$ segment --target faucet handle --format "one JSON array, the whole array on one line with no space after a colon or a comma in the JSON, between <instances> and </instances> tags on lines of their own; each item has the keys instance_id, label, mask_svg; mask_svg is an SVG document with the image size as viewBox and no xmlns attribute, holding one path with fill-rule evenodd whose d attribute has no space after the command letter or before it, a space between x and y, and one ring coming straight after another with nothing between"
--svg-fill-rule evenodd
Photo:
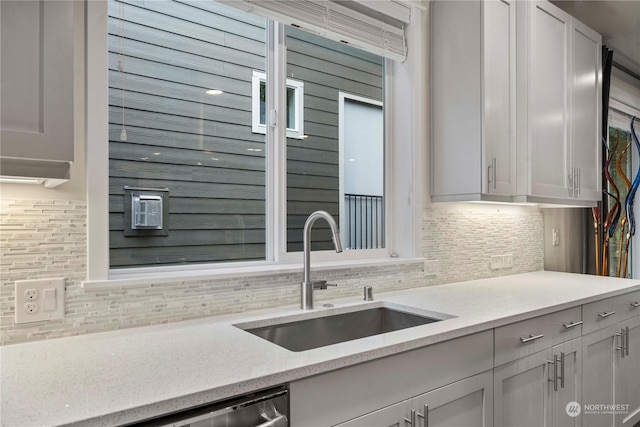
<instances>
[{"instance_id":1,"label":"faucet handle","mask_svg":"<svg viewBox=\"0 0 640 427\"><path fill-rule=\"evenodd\" d=\"M321 280L317 281L312 281L313 287L313 289L320 290L326 290L328 286L336 287L339 285L335 284L328 284L326 280Z\"/></svg>"}]
</instances>

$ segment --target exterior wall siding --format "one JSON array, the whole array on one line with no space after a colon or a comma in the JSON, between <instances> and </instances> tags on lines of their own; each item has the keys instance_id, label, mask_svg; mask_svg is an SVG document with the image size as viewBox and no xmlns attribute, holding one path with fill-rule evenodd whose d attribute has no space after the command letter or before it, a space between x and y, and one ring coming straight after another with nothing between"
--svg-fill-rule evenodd
<instances>
[{"instance_id":1,"label":"exterior wall siding","mask_svg":"<svg viewBox=\"0 0 640 427\"><path fill-rule=\"evenodd\" d=\"M298 304L300 274L274 274L218 280L182 280L133 288L114 288L108 291L86 292L80 285L86 276L87 243L86 238L86 203L76 201L0 200L0 265L2 272L0 283L0 341L2 345L100 332L265 308ZM341 297L361 297L363 285L372 285L376 293L533 271L543 270L543 213L531 208L516 212L484 211L462 207L452 210L432 208L423 210L423 249L425 258L440 260L440 274L425 277L423 265L419 263L323 271L323 277L341 286L317 295L318 301ZM14 285L16 280L66 277L65 319L14 325L15 304ZM489 254L513 253L513 268L490 271Z\"/></svg>"},{"instance_id":2,"label":"exterior wall siding","mask_svg":"<svg viewBox=\"0 0 640 427\"><path fill-rule=\"evenodd\" d=\"M245 15L232 8L200 2L143 2L126 0L109 2L109 88L110 260L112 267L261 259L265 257L265 135L252 133L251 122L252 94L252 71L265 69L265 20ZM124 236L125 187L169 188L169 236ZM225 89L222 96L210 96L205 91L212 88ZM120 139L123 122L123 102L126 142ZM123 63L125 92L123 100L123 77L119 70L119 62ZM125 38L121 44L121 30Z\"/></svg>"}]
</instances>

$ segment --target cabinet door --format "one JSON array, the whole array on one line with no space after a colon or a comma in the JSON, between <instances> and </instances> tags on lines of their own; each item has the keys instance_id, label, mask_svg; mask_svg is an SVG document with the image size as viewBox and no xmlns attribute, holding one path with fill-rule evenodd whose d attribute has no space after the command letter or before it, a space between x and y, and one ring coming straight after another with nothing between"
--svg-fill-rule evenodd
<instances>
[{"instance_id":1,"label":"cabinet door","mask_svg":"<svg viewBox=\"0 0 640 427\"><path fill-rule=\"evenodd\" d=\"M582 390L583 415L582 427L606 427L614 425L614 418L612 414L600 413L588 413L584 406L592 404L610 405L614 403L614 330L615 326L605 328L582 337L583 379Z\"/></svg>"},{"instance_id":2,"label":"cabinet door","mask_svg":"<svg viewBox=\"0 0 640 427\"><path fill-rule=\"evenodd\" d=\"M567 113L568 109L569 45L569 34L570 16L559 8L546 1L522 2L522 7L529 8L529 33L528 89L528 144L530 167L530 191L532 196L559 197L565 198L570 195L568 188L569 154Z\"/></svg>"},{"instance_id":3,"label":"cabinet door","mask_svg":"<svg viewBox=\"0 0 640 427\"><path fill-rule=\"evenodd\" d=\"M549 394L549 362L552 357L551 348L498 367L494 368L494 427L501 427L517 426L522 427L539 427L550 424L550 411L547 410Z\"/></svg>"},{"instance_id":4,"label":"cabinet door","mask_svg":"<svg viewBox=\"0 0 640 427\"><path fill-rule=\"evenodd\" d=\"M617 334L629 327L628 338L626 344L628 350L623 358L621 351L616 349L615 354L615 403L619 405L628 405L616 415L616 426L633 426L640 421L640 317L636 317L627 321L619 323ZM618 337L618 345L620 341Z\"/></svg>"},{"instance_id":5,"label":"cabinet door","mask_svg":"<svg viewBox=\"0 0 640 427\"><path fill-rule=\"evenodd\" d=\"M571 19L571 28L570 50L571 58L570 74L571 114L570 118L571 140L571 171L576 171L572 176L576 179L577 197L580 199L597 201L601 199L601 105L601 36L575 19Z\"/></svg>"},{"instance_id":6,"label":"cabinet door","mask_svg":"<svg viewBox=\"0 0 640 427\"><path fill-rule=\"evenodd\" d=\"M408 425L412 425L413 421L417 416L414 411L412 417L413 403L413 399L409 399L387 407L343 423L338 424L336 427L404 427Z\"/></svg>"},{"instance_id":7,"label":"cabinet door","mask_svg":"<svg viewBox=\"0 0 640 427\"><path fill-rule=\"evenodd\" d=\"M483 192L504 195L514 195L516 191L516 98L516 68L515 55L516 37L515 32L516 6L514 1L508 0L482 2L484 40L482 47L484 86L483 112L484 116L483 141Z\"/></svg>"},{"instance_id":8,"label":"cabinet door","mask_svg":"<svg viewBox=\"0 0 640 427\"><path fill-rule=\"evenodd\" d=\"M474 427L486 427L493 426L493 374L491 370L427 393L414 399L414 406L417 416L417 427L453 427L457 426Z\"/></svg>"},{"instance_id":9,"label":"cabinet door","mask_svg":"<svg viewBox=\"0 0 640 427\"><path fill-rule=\"evenodd\" d=\"M1 88L0 105L2 120L1 130L2 156L23 159L37 159L68 162L73 161L73 6L73 1L4 1L0 2L1 12Z\"/></svg>"},{"instance_id":10,"label":"cabinet door","mask_svg":"<svg viewBox=\"0 0 640 427\"><path fill-rule=\"evenodd\" d=\"M555 427L580 427L582 421L580 412L575 416L571 416L567 411L567 405L572 402L582 403L582 347L581 338L579 338L554 346L552 349L554 356L558 357L557 376L557 388L552 381L549 385L553 391L550 391L551 400L552 424Z\"/></svg>"}]
</instances>

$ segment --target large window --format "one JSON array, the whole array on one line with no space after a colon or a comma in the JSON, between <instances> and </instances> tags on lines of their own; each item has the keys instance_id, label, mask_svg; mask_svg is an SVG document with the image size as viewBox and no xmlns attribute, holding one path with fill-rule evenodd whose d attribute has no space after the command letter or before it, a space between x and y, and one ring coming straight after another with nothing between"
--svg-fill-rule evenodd
<instances>
[{"instance_id":1,"label":"large window","mask_svg":"<svg viewBox=\"0 0 640 427\"><path fill-rule=\"evenodd\" d=\"M385 175L389 169L385 161L384 93L385 61L381 56L293 28L282 26L213 1L201 2L109 0L109 248L111 268L269 260L302 249L302 229L308 214L320 209L330 212L341 225L344 247L360 251L384 249L387 229ZM333 247L327 225L320 222L314 227L313 250L328 250ZM140 211L141 197L159 221L136 227L132 211ZM269 217L277 213L281 218L282 230L271 230ZM270 96L270 88L277 81L283 81L282 96ZM267 67L277 58L276 51L285 52L281 67Z\"/></svg>"}]
</instances>

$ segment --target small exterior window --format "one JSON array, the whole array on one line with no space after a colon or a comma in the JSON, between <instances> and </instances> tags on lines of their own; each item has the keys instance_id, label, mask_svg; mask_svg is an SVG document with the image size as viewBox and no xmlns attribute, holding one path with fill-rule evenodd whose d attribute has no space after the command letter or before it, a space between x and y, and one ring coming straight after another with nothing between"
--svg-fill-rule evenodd
<instances>
[{"instance_id":1,"label":"small exterior window","mask_svg":"<svg viewBox=\"0 0 640 427\"><path fill-rule=\"evenodd\" d=\"M304 139L304 120L303 116L304 106L304 82L287 78L286 105L286 133L288 138ZM252 78L252 129L253 133L257 133L266 134L266 124L268 115L266 109L266 76L264 72L254 70Z\"/></svg>"}]
</instances>

